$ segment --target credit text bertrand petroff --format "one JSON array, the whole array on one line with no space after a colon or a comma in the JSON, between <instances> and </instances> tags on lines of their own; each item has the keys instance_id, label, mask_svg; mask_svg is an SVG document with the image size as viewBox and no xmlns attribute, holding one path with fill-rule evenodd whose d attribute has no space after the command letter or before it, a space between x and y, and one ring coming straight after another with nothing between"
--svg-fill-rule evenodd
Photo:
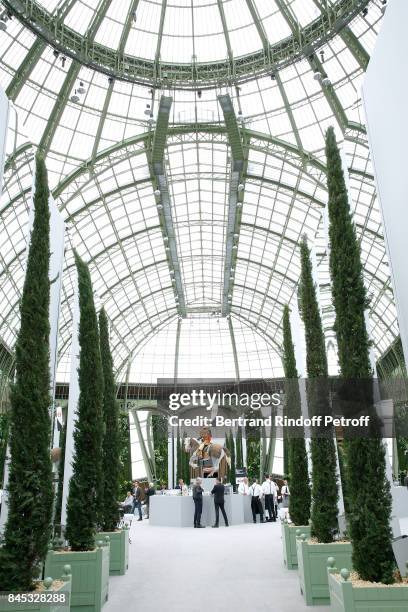
<instances>
[{"instance_id":1,"label":"credit text bertrand petroff","mask_svg":"<svg viewBox=\"0 0 408 612\"><path fill-rule=\"evenodd\" d=\"M190 418L184 418L173 415L169 417L169 425L176 427L182 425L186 427L207 427L214 426L218 427L253 426L297 427L301 426L308 427L367 427L370 421L370 417L366 415L357 418L335 417L330 415L320 416L314 416L309 418L301 417L294 419L283 416L276 415L263 418L246 417L242 416L230 418L219 415L212 418L208 416L197 416Z\"/></svg>"}]
</instances>

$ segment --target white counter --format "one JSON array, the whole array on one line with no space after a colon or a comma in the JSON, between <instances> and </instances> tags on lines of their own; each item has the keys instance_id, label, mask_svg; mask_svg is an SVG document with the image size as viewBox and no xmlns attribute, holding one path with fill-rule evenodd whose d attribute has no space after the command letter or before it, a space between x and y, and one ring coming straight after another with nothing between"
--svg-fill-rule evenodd
<instances>
[{"instance_id":1,"label":"white counter","mask_svg":"<svg viewBox=\"0 0 408 612\"><path fill-rule=\"evenodd\" d=\"M193 527L194 511L194 502L191 496L155 495L150 498L149 519L150 525L157 526ZM250 497L236 494L225 496L225 509L228 519L230 525L242 524L246 522L252 522L252 516L250 506ZM201 519L201 524L205 526L212 526L215 522L215 514L214 501L212 496L203 495L203 511ZM220 511L220 526L223 526L224 520Z\"/></svg>"}]
</instances>

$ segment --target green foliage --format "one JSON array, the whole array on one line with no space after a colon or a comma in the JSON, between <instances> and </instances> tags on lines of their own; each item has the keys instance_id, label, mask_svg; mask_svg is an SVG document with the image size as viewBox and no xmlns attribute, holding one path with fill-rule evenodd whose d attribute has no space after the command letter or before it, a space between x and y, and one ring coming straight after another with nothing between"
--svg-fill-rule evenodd
<instances>
[{"instance_id":1,"label":"green foliage","mask_svg":"<svg viewBox=\"0 0 408 612\"><path fill-rule=\"evenodd\" d=\"M119 415L119 442L120 448L119 452L120 466L119 482L125 484L131 482L132 478L131 465L130 440L129 417L127 412L121 412ZM126 488L125 494L130 489ZM120 490L123 491L122 484Z\"/></svg>"},{"instance_id":2,"label":"green foliage","mask_svg":"<svg viewBox=\"0 0 408 612\"><path fill-rule=\"evenodd\" d=\"M153 446L154 446L155 472L156 480L162 484L168 482L168 439L167 420L165 416L154 414L152 416Z\"/></svg>"},{"instance_id":3,"label":"green foliage","mask_svg":"<svg viewBox=\"0 0 408 612\"><path fill-rule=\"evenodd\" d=\"M33 579L38 577L47 552L51 531L52 506L53 502L52 473L50 454L50 433L51 427L49 413L51 402L50 394L49 347L49 305L50 299L49 266L49 195L46 166L43 159L37 155L34 203L34 219L28 255L26 273L20 309L21 323L16 345L16 379L11 391L10 442L11 459L9 478L9 512L5 532L4 546L0 550L0 591L26 591L33 588Z\"/></svg>"},{"instance_id":4,"label":"green foliage","mask_svg":"<svg viewBox=\"0 0 408 612\"><path fill-rule=\"evenodd\" d=\"M246 438L247 448L247 474L249 479L258 478L259 480L260 474L260 460L261 448L260 443L259 430L254 430L247 426ZM251 416L247 417L251 419Z\"/></svg>"},{"instance_id":5,"label":"green foliage","mask_svg":"<svg viewBox=\"0 0 408 612\"><path fill-rule=\"evenodd\" d=\"M308 525L310 517L311 494L309 481L307 453L303 426L298 429L294 430L290 437L285 440L288 453L288 463L290 478L290 488L291 492L289 504L289 512L291 519L295 525ZM286 409L288 417L297 418L301 416L301 404L295 355L289 316L289 307L285 305L283 316L283 362L285 377Z\"/></svg>"},{"instance_id":6,"label":"green foliage","mask_svg":"<svg viewBox=\"0 0 408 612\"><path fill-rule=\"evenodd\" d=\"M242 440L243 436L242 427L239 426L237 430L236 441L236 466L240 468L244 467L243 454L243 444Z\"/></svg>"},{"instance_id":7,"label":"green foliage","mask_svg":"<svg viewBox=\"0 0 408 612\"><path fill-rule=\"evenodd\" d=\"M75 252L75 258L78 276L80 318L79 327L79 337L80 353L78 373L79 379L79 388L78 413L74 431L75 452L73 462L73 474L70 482L67 509L66 535L72 550L79 551L93 550L95 543L95 537L99 511L98 507L101 497L102 471L101 466L103 430L103 378L99 339L98 323L95 309L91 279L88 267Z\"/></svg>"},{"instance_id":8,"label":"green foliage","mask_svg":"<svg viewBox=\"0 0 408 612\"><path fill-rule=\"evenodd\" d=\"M103 374L103 409L104 431L102 446L102 459L103 491L100 509L101 513L101 523L102 531L112 531L116 529L119 518L118 498L119 492L120 462L120 441L118 407L116 400L116 390L113 369L113 364L109 342L108 320L104 309L102 308L99 314L99 326L100 350Z\"/></svg>"},{"instance_id":9,"label":"green foliage","mask_svg":"<svg viewBox=\"0 0 408 612\"><path fill-rule=\"evenodd\" d=\"M328 205L330 225L329 234L331 248L330 261L333 300L336 316L335 325L338 347L338 354L341 376L348 380L362 379L365 406L360 404L360 408L370 410L373 416L372 384L367 397L367 386L364 381L370 381L372 374L369 357L369 340L365 323L365 310L368 304L364 285L359 243L352 219L340 156L333 128L329 128L326 135L326 146L328 190L329 198ZM393 582L394 559L391 542L392 536L390 527L391 505L390 487L386 475L385 450L375 419L369 438L347 440L347 479L354 494L349 496L350 510L348 517L350 535L353 546L353 566L363 580L387 583Z\"/></svg>"},{"instance_id":10,"label":"green foliage","mask_svg":"<svg viewBox=\"0 0 408 612\"><path fill-rule=\"evenodd\" d=\"M226 434L225 443L225 447L229 450L230 454L231 463L231 467L227 467L227 478L230 483L235 485L236 479L236 453L234 437L231 431Z\"/></svg>"},{"instance_id":11,"label":"green foliage","mask_svg":"<svg viewBox=\"0 0 408 612\"><path fill-rule=\"evenodd\" d=\"M330 409L329 392L327 381L328 373L324 334L312 273L312 266L306 238L301 241L301 282L300 289L302 317L304 322L305 328L307 358L306 358L308 378L307 394L309 411L315 415L323 415L328 414ZM338 530L337 509L338 497L336 467L336 451L334 441L334 432L330 432L327 437L313 430L311 443L312 473L312 493L311 530L312 534L320 542L325 543L332 542Z\"/></svg>"}]
</instances>

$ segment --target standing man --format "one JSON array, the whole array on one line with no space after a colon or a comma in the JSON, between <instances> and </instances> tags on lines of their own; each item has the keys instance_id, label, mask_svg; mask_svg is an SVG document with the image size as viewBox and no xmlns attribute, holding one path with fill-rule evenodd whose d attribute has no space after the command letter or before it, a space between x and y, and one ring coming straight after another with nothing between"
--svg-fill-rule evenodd
<instances>
[{"instance_id":1,"label":"standing man","mask_svg":"<svg viewBox=\"0 0 408 612\"><path fill-rule=\"evenodd\" d=\"M201 478L196 478L195 484L193 487L193 499L195 508L194 517L194 528L204 528L206 527L201 525L201 519L203 503L203 489L201 485Z\"/></svg>"},{"instance_id":2,"label":"standing man","mask_svg":"<svg viewBox=\"0 0 408 612\"><path fill-rule=\"evenodd\" d=\"M269 522L276 522L275 507L275 497L277 493L277 488L270 475L266 475L264 481L262 485L262 492L265 498L265 511L268 511L269 518L265 519Z\"/></svg>"},{"instance_id":3,"label":"standing man","mask_svg":"<svg viewBox=\"0 0 408 612\"><path fill-rule=\"evenodd\" d=\"M132 513L134 514L137 507L138 511L139 516L138 521L142 521L142 511L141 507L142 495L142 489L141 489L139 481L134 480L136 481L133 481L133 492L132 490L134 500L132 509Z\"/></svg>"},{"instance_id":4,"label":"standing man","mask_svg":"<svg viewBox=\"0 0 408 612\"><path fill-rule=\"evenodd\" d=\"M220 478L216 478L216 483L213 488L211 493L214 497L216 520L213 528L219 528L219 511L221 510L224 520L226 528L229 526L228 519L225 511L224 504L225 487L221 482Z\"/></svg>"},{"instance_id":5,"label":"standing man","mask_svg":"<svg viewBox=\"0 0 408 612\"><path fill-rule=\"evenodd\" d=\"M145 488L145 497L146 503L147 517L145 518L149 518L150 512L150 497L156 494L156 491L153 483L151 482L150 482L148 487Z\"/></svg>"},{"instance_id":6,"label":"standing man","mask_svg":"<svg viewBox=\"0 0 408 612\"><path fill-rule=\"evenodd\" d=\"M246 477L244 477L239 485L238 489L238 493L242 495L249 495L249 489L248 478Z\"/></svg>"},{"instance_id":7,"label":"standing man","mask_svg":"<svg viewBox=\"0 0 408 612\"><path fill-rule=\"evenodd\" d=\"M257 479L254 479L252 484L249 490L249 494L251 495L251 507L253 518L253 522L256 523L256 514L259 513L260 517L260 523L264 523L264 516L261 498L262 498L262 489L259 484Z\"/></svg>"}]
</instances>

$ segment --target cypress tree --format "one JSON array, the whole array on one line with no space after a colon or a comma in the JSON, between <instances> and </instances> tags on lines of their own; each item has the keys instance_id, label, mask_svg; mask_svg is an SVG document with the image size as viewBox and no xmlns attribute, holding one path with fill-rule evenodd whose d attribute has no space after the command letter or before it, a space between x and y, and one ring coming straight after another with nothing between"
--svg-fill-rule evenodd
<instances>
[{"instance_id":1,"label":"cypress tree","mask_svg":"<svg viewBox=\"0 0 408 612\"><path fill-rule=\"evenodd\" d=\"M43 159L37 155L34 203L34 216L20 310L21 322L15 350L16 360L16 379L11 391L10 444L11 458L8 489L8 520L6 525L4 545L0 550L0 591L26 591L33 589L33 579L37 578L46 555L51 532L52 507L53 503L52 472L50 453L50 411L49 321L50 284L49 279L49 193L46 167Z\"/></svg>"},{"instance_id":2,"label":"cypress tree","mask_svg":"<svg viewBox=\"0 0 408 612\"><path fill-rule=\"evenodd\" d=\"M100 348L103 376L103 409L104 431L102 449L103 492L101 506L101 525L103 531L112 531L116 529L119 518L118 498L119 494L120 456L119 416L117 403L112 359L109 341L108 321L105 310L102 308L99 314L99 324Z\"/></svg>"},{"instance_id":3,"label":"cypress tree","mask_svg":"<svg viewBox=\"0 0 408 612\"><path fill-rule=\"evenodd\" d=\"M309 481L307 453L303 426L293 432L292 437L287 437L289 471L290 475L290 486L289 511L290 517L295 525L308 525L310 517L311 494ZM301 418L301 405L297 370L289 316L289 307L285 304L283 316L283 364L285 376L286 400L286 411L290 418Z\"/></svg>"},{"instance_id":4,"label":"cypress tree","mask_svg":"<svg viewBox=\"0 0 408 612\"><path fill-rule=\"evenodd\" d=\"M244 467L243 454L242 430L242 427L238 426L236 440L236 465L240 468Z\"/></svg>"},{"instance_id":5,"label":"cypress tree","mask_svg":"<svg viewBox=\"0 0 408 612\"><path fill-rule=\"evenodd\" d=\"M369 357L369 340L365 323L365 310L368 304L364 283L359 244L352 219L340 156L333 127L326 132L326 149L327 165L330 254L330 266L333 301L336 316L335 325L338 347L338 355L341 377L353 385L355 394L360 403L357 409L365 408L372 415L370 437L349 439L346 443L347 479L353 493L349 497L348 502L350 509L348 516L350 537L353 545L353 566L363 580L387 583L393 582L394 558L392 548L392 535L390 527L391 505L390 487L386 475L386 463L384 446L373 409L372 372ZM357 380L362 382L357 386L352 383Z\"/></svg>"},{"instance_id":6,"label":"cypress tree","mask_svg":"<svg viewBox=\"0 0 408 612\"><path fill-rule=\"evenodd\" d=\"M328 375L327 359L321 318L315 288L313 281L310 254L306 238L302 238L301 247L301 282L300 286L301 308L305 329L307 360L308 385L307 390L309 408L315 416L329 414L329 397L327 381ZM337 509L338 497L336 467L336 453L334 441L334 432L330 432L326 435L315 430L312 433L311 447L312 467L312 497L311 520L311 533L319 542L326 543L332 542L338 530Z\"/></svg>"},{"instance_id":7,"label":"cypress tree","mask_svg":"<svg viewBox=\"0 0 408 612\"><path fill-rule=\"evenodd\" d=\"M97 317L94 302L91 278L88 267L75 252L75 258L78 277L80 319L79 326L79 337L80 353L78 373L79 379L79 388L78 413L74 431L75 452L73 462L73 474L70 481L67 508L67 516L66 535L72 550L80 551L92 550L95 546L95 537L99 511L98 507L102 477L101 463L103 430L103 381Z\"/></svg>"}]
</instances>

